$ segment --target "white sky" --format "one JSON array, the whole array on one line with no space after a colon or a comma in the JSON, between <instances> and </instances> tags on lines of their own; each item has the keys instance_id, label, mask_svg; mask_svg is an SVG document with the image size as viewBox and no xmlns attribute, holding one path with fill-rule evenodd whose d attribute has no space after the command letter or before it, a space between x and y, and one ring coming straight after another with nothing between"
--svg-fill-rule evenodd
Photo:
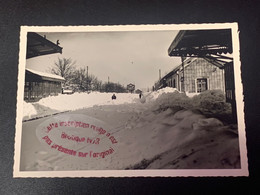
<instances>
[{"instance_id":1,"label":"white sky","mask_svg":"<svg viewBox=\"0 0 260 195\"><path fill-rule=\"evenodd\" d=\"M159 77L159 69L161 69L162 76L180 64L182 60L178 57L168 57L168 48L178 32L178 31L131 31L126 32L83 32L74 33L38 33L47 36L47 39L55 43L58 39L62 48L63 46L63 54L54 54L32 58L27 60L26 65L29 68L47 73L51 67L58 58L70 58L74 61L76 61L76 67L89 67L89 73L94 75L104 82L107 82L109 76L110 81L122 84L125 86L130 83L134 83L136 85L136 89L144 89L151 88L158 79Z\"/></svg>"}]
</instances>

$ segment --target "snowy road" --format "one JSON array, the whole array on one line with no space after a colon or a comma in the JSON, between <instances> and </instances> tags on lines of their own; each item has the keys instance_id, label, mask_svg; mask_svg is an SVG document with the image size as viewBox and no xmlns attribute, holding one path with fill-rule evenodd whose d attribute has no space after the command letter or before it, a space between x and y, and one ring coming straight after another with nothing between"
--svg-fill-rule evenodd
<instances>
[{"instance_id":1,"label":"snowy road","mask_svg":"<svg viewBox=\"0 0 260 195\"><path fill-rule=\"evenodd\" d=\"M40 143L36 135L35 131L40 124L47 120L51 118L51 116L24 122L23 123L22 141L21 150L21 170L55 170L64 169L68 170L83 169L108 169L114 168L121 169L126 166L131 164L122 164L118 166L119 162L115 162L119 160L113 159L113 163L111 163L111 159L101 159L102 161L98 167L96 162L90 163L92 162L81 161L77 157L73 157L54 151ZM92 117L100 120L104 122L109 128L109 132L116 137L122 131L127 128L127 123L130 118L136 117L136 114L142 110L142 106L140 103L140 110L137 110L135 106L131 108L131 104L127 105L97 106L90 108L69 112L71 114L78 114ZM59 114L59 116L66 116L68 113L62 113L64 114ZM118 138L121 146L123 145L121 138Z\"/></svg>"},{"instance_id":2,"label":"snowy road","mask_svg":"<svg viewBox=\"0 0 260 195\"><path fill-rule=\"evenodd\" d=\"M161 112L154 112L147 108L147 104L138 103L115 105L102 105L70 112L69 114L76 114L88 116L101 120L109 127L109 132L116 138L118 142L114 148L115 152L105 158L93 159L80 158L62 153L48 147L40 142L36 135L35 130L38 125L52 117L47 117L36 120L28 121L23 123L23 128L21 154L21 170L31 171L40 170L78 170L129 169L152 168L150 169L171 168L175 169L210 168L238 168L240 164L237 134L230 126L224 126L221 121L213 118L206 119L203 115L187 110L181 110L170 108ZM59 115L65 117L68 113L64 113Z\"/></svg>"}]
</instances>

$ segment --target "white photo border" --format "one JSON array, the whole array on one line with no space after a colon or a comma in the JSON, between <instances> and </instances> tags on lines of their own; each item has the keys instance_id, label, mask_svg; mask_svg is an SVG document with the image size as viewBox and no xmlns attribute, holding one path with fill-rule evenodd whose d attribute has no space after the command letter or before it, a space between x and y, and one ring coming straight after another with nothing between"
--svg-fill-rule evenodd
<instances>
[{"instance_id":1,"label":"white photo border","mask_svg":"<svg viewBox=\"0 0 260 195\"><path fill-rule=\"evenodd\" d=\"M239 32L237 23L215 23L213 24L189 24L149 25L127 25L105 26L21 26L20 35L20 44L18 72L18 80L16 120L15 145L14 158L13 177L17 178L18 177L34 177L38 178L43 177L178 177L176 176L187 177L191 176L196 177L206 177L210 176L214 177L219 176L249 176L246 143L244 113L243 88L241 78L241 69L239 41ZM110 31L108 32L117 31L154 31L177 30L201 30L203 29L231 29L232 33L233 54L234 62L235 95L236 95L239 142L241 165L240 169L179 169L133 170L91 170L69 171L20 171L21 143L22 133L23 103L25 74L27 35L27 32L103 32Z\"/></svg>"}]
</instances>

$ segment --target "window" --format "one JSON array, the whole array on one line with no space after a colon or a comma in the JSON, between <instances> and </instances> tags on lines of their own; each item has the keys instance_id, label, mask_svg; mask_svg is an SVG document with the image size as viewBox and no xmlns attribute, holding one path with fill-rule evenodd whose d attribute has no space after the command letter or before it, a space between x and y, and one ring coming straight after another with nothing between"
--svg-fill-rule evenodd
<instances>
[{"instance_id":1,"label":"window","mask_svg":"<svg viewBox=\"0 0 260 195\"><path fill-rule=\"evenodd\" d=\"M197 79L197 92L199 93L207 90L208 88L207 83L207 79L205 78L199 78L201 79Z\"/></svg>"}]
</instances>

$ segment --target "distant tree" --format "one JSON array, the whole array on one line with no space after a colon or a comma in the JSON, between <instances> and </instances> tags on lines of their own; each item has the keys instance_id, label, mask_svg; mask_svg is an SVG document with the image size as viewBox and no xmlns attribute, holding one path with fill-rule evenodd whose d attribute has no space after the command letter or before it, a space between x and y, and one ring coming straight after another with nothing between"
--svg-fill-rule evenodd
<instances>
[{"instance_id":1,"label":"distant tree","mask_svg":"<svg viewBox=\"0 0 260 195\"><path fill-rule=\"evenodd\" d=\"M72 59L70 58L58 58L58 61L55 61L53 67L52 65L51 71L52 73L63 77L64 79L65 77L65 82L66 84L70 83L74 73L75 69L75 67L76 61L72 61Z\"/></svg>"},{"instance_id":2,"label":"distant tree","mask_svg":"<svg viewBox=\"0 0 260 195\"><path fill-rule=\"evenodd\" d=\"M76 70L75 70L72 76L72 81L73 83L78 85L80 90L83 91L88 90L86 89L87 87L87 70L85 68L81 68Z\"/></svg>"},{"instance_id":3,"label":"distant tree","mask_svg":"<svg viewBox=\"0 0 260 195\"><path fill-rule=\"evenodd\" d=\"M73 84L77 84L78 85L80 90L83 91L93 90L94 91L99 91L101 87L102 81L99 81L97 77L92 74L88 74L88 72L86 68L84 67L82 68L78 68L80 69L75 70L73 75L72 82Z\"/></svg>"},{"instance_id":4,"label":"distant tree","mask_svg":"<svg viewBox=\"0 0 260 195\"><path fill-rule=\"evenodd\" d=\"M97 78L97 77L93 75L89 75L91 76L90 79L90 85L92 90L95 91L101 91L102 81Z\"/></svg>"},{"instance_id":5,"label":"distant tree","mask_svg":"<svg viewBox=\"0 0 260 195\"><path fill-rule=\"evenodd\" d=\"M126 88L124 88L121 84L117 83L109 82L110 83L106 82L108 83L104 83L102 86L103 91L106 92L114 92L123 93L127 91Z\"/></svg>"}]
</instances>

